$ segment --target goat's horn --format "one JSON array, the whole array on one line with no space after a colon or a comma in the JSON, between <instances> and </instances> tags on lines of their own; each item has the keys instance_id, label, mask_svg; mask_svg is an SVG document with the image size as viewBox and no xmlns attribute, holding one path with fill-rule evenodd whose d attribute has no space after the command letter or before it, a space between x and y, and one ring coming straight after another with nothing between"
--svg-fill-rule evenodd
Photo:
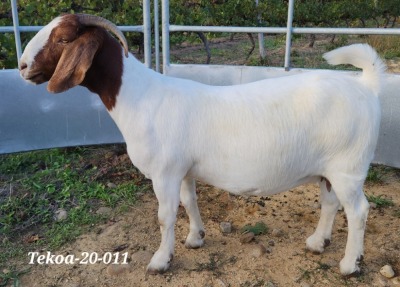
<instances>
[{"instance_id":1,"label":"goat's horn","mask_svg":"<svg viewBox=\"0 0 400 287\"><path fill-rule=\"evenodd\" d=\"M98 26L103 28L115 34L123 46L126 58L127 56L128 58L128 44L126 39L123 33L119 30L117 26L111 22L101 17L93 15L83 14L76 14L76 15L81 23L85 25L89 25Z\"/></svg>"}]
</instances>

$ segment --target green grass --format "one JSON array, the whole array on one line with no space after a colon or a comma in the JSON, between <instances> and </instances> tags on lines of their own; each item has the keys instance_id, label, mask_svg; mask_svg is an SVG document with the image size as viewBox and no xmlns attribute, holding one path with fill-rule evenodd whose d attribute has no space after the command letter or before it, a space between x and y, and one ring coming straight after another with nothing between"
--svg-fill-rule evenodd
<instances>
[{"instance_id":1,"label":"green grass","mask_svg":"<svg viewBox=\"0 0 400 287\"><path fill-rule=\"evenodd\" d=\"M110 207L117 212L126 211L130 205L135 203L137 193L148 189L149 185L132 165L121 147L112 146L108 148L77 148L55 149L6 155L0 155L0 266L7 266L9 260L24 254L24 243L23 238L29 234L37 234L37 239L27 245L32 249L34 245L43 248L54 249L74 239L87 229L98 223L106 220L108 216L95 214L99 207L104 206ZM61 208L67 212L67 218L61 221L55 221L55 211Z\"/></svg>"},{"instance_id":2,"label":"green grass","mask_svg":"<svg viewBox=\"0 0 400 287\"><path fill-rule=\"evenodd\" d=\"M368 201L371 202L375 203L378 208L386 207L390 206L394 206L394 202L390 199L388 199L384 197L381 195L377 196L373 195L366 195Z\"/></svg>"},{"instance_id":3,"label":"green grass","mask_svg":"<svg viewBox=\"0 0 400 287\"><path fill-rule=\"evenodd\" d=\"M268 226L263 222L259 221L261 222L258 222L253 225L245 225L242 229L241 227L241 232L244 233L252 232L255 235L267 234L269 230Z\"/></svg>"},{"instance_id":4,"label":"green grass","mask_svg":"<svg viewBox=\"0 0 400 287\"><path fill-rule=\"evenodd\" d=\"M13 269L7 269L5 273L4 270L0 274L0 287L5 286L9 286L8 284L9 282L13 282L13 286L15 287L20 286L19 277L24 274L30 271L27 269L20 271Z\"/></svg>"},{"instance_id":5,"label":"green grass","mask_svg":"<svg viewBox=\"0 0 400 287\"><path fill-rule=\"evenodd\" d=\"M378 184L379 184L383 183L384 177L387 171L386 169L387 169L386 167L377 165L371 165L368 171L367 177L366 180L367 183Z\"/></svg>"}]
</instances>

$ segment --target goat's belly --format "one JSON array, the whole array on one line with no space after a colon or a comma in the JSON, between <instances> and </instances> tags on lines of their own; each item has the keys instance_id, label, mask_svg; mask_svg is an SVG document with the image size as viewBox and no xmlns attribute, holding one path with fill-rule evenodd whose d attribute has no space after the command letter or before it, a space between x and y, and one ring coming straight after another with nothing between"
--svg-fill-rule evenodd
<instances>
[{"instance_id":1,"label":"goat's belly","mask_svg":"<svg viewBox=\"0 0 400 287\"><path fill-rule=\"evenodd\" d=\"M316 182L320 179L319 175L304 176L294 173L276 174L275 172L259 174L235 173L218 172L216 171L212 173L192 172L189 175L203 182L237 195L267 196L286 191L297 186L312 182Z\"/></svg>"}]
</instances>

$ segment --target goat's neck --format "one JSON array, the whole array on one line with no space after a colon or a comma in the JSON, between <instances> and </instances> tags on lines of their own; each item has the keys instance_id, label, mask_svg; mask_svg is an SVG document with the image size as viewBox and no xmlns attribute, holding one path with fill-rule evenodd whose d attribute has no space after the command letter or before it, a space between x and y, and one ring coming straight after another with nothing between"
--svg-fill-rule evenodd
<instances>
[{"instance_id":1,"label":"goat's neck","mask_svg":"<svg viewBox=\"0 0 400 287\"><path fill-rule=\"evenodd\" d=\"M139 61L131 54L126 58L121 46L115 39L106 34L104 44L98 52L93 60L92 66L88 71L84 80L81 85L86 87L91 91L98 94L109 112L113 110L116 104L121 97L138 98L144 94L143 89L152 85L151 79L156 78L161 75L148 68Z\"/></svg>"}]
</instances>

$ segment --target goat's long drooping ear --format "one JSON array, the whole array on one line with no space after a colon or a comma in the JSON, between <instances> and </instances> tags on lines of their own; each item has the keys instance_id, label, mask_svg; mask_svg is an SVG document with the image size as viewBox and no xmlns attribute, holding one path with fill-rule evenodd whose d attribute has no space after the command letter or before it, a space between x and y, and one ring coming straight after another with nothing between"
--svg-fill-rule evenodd
<instances>
[{"instance_id":1,"label":"goat's long drooping ear","mask_svg":"<svg viewBox=\"0 0 400 287\"><path fill-rule=\"evenodd\" d=\"M47 89L49 92L56 93L63 92L79 84L84 80L86 72L90 67L95 54L100 44L95 39L91 40L87 38L82 37L67 45L63 51L53 75L49 81Z\"/></svg>"}]
</instances>

